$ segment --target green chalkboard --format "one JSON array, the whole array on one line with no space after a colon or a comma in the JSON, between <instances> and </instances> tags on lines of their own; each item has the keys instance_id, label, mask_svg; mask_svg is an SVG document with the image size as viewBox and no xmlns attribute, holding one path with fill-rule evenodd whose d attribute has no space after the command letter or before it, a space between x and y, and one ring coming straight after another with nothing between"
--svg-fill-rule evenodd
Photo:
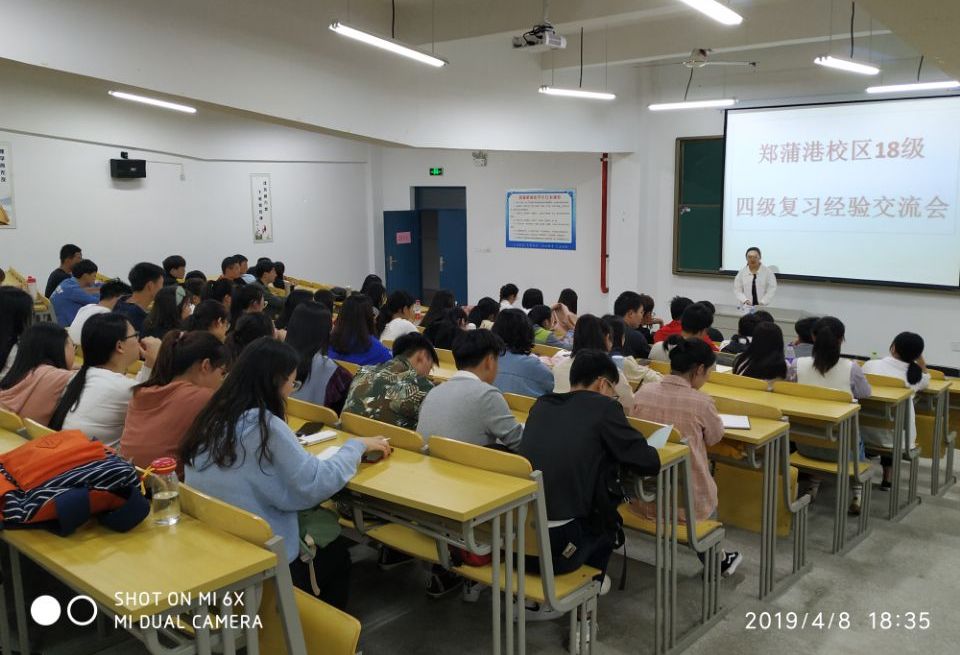
<instances>
[{"instance_id":1,"label":"green chalkboard","mask_svg":"<svg viewBox=\"0 0 960 655\"><path fill-rule=\"evenodd\" d=\"M674 219L674 261L673 268L675 273L718 273L721 264L724 145L723 136L710 137L678 138L676 144L676 197Z\"/></svg>"}]
</instances>

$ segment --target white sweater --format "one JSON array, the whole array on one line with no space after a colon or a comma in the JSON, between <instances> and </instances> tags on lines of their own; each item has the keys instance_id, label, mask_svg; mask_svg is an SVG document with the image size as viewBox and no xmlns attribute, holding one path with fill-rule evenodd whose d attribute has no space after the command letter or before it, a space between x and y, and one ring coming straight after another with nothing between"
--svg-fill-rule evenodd
<instances>
[{"instance_id":1,"label":"white sweater","mask_svg":"<svg viewBox=\"0 0 960 655\"><path fill-rule=\"evenodd\" d=\"M78 405L66 415L63 425L63 430L81 430L89 437L94 438L113 448L118 446L123 429L133 387L149 378L151 370L144 366L135 378L101 368L93 367L89 368L86 375L86 381Z\"/></svg>"}]
</instances>

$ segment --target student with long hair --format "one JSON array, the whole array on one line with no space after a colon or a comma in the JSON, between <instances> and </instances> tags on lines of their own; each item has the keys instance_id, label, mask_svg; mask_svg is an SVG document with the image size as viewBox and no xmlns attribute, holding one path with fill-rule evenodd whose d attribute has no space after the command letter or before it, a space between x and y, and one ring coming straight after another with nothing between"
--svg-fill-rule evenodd
<instances>
[{"instance_id":1,"label":"student with long hair","mask_svg":"<svg viewBox=\"0 0 960 655\"><path fill-rule=\"evenodd\" d=\"M308 301L297 306L290 321L285 341L297 351L300 361L297 370L297 380L302 386L291 395L296 399L332 408L338 415L342 410L353 377L350 373L338 365L328 355L329 343L332 325L332 314L322 305L313 301Z\"/></svg>"},{"instance_id":2,"label":"student with long hair","mask_svg":"<svg viewBox=\"0 0 960 655\"><path fill-rule=\"evenodd\" d=\"M527 313L535 306L544 304L544 298L542 290L535 288L529 288L524 291L521 302L522 307Z\"/></svg>"},{"instance_id":3,"label":"student with long hair","mask_svg":"<svg viewBox=\"0 0 960 655\"><path fill-rule=\"evenodd\" d=\"M203 295L201 300L213 300L222 304L229 313L231 308L234 285L230 280L221 278L216 280L208 281Z\"/></svg>"},{"instance_id":4,"label":"student with long hair","mask_svg":"<svg viewBox=\"0 0 960 655\"><path fill-rule=\"evenodd\" d=\"M493 384L503 392L538 397L554 390L554 377L549 368L541 362L539 358L531 354L534 343L534 329L522 309L505 309L500 311L491 331L505 343L505 351L498 363L498 372Z\"/></svg>"},{"instance_id":5,"label":"student with long hair","mask_svg":"<svg viewBox=\"0 0 960 655\"><path fill-rule=\"evenodd\" d=\"M418 331L413 322L415 315L414 306L416 301L407 291L397 290L389 295L376 318L376 331L381 341L393 341L404 334Z\"/></svg>"},{"instance_id":6,"label":"student with long hair","mask_svg":"<svg viewBox=\"0 0 960 655\"><path fill-rule=\"evenodd\" d=\"M83 365L68 384L51 417L49 427L55 430L82 430L88 437L96 439L112 447L116 446L121 436L132 391L135 385L148 379L155 361L160 343L158 339L148 337L141 339L135 329L126 317L115 313L96 315L87 320L82 332L81 341L84 357ZM142 355L145 361L136 378L126 376L127 371Z\"/></svg>"},{"instance_id":7,"label":"student with long hair","mask_svg":"<svg viewBox=\"0 0 960 655\"><path fill-rule=\"evenodd\" d=\"M883 358L864 362L863 373L893 377L903 380L914 393L928 388L931 377L927 371L923 355L925 343L921 335L911 332L900 332L889 346L889 354ZM892 449L895 436L892 429L879 427L861 426L861 433L869 451L871 445L887 450ZM912 400L907 405L906 427L908 434L908 448L914 448L916 440L916 423L914 406ZM890 489L892 476L892 458L882 452L883 480L880 488L884 490Z\"/></svg>"},{"instance_id":8,"label":"student with long hair","mask_svg":"<svg viewBox=\"0 0 960 655\"><path fill-rule=\"evenodd\" d=\"M708 520L716 510L718 501L716 484L711 475L707 448L719 442L724 434L723 424L712 399L700 390L714 366L716 357L711 347L697 337L679 340L670 352L671 373L658 383L643 385L635 394L632 416L674 426L690 450L691 477L694 515L697 521ZM739 552L726 551L721 554L721 572L724 577L733 575L743 558ZM631 505L635 511L649 517L651 513L649 504Z\"/></svg>"},{"instance_id":9,"label":"student with long hair","mask_svg":"<svg viewBox=\"0 0 960 655\"><path fill-rule=\"evenodd\" d=\"M279 329L285 329L290 320L294 311L299 304L313 300L314 296L309 290L303 289L295 289L290 292L285 301L283 309L279 318L276 323Z\"/></svg>"},{"instance_id":10,"label":"student with long hair","mask_svg":"<svg viewBox=\"0 0 960 655\"><path fill-rule=\"evenodd\" d=\"M47 425L60 398L73 373L75 346L64 328L52 322L41 322L31 326L22 334L16 357L8 373L0 379L0 405L22 417L31 419L43 425Z\"/></svg>"},{"instance_id":11,"label":"student with long hair","mask_svg":"<svg viewBox=\"0 0 960 655\"><path fill-rule=\"evenodd\" d=\"M248 285L243 285L235 288L230 308L231 316L231 326L235 325L242 315L250 313L263 313L265 306L264 295L263 290L259 287L252 284Z\"/></svg>"},{"instance_id":12,"label":"student with long hair","mask_svg":"<svg viewBox=\"0 0 960 655\"><path fill-rule=\"evenodd\" d=\"M754 325L750 329L752 336L745 350L738 355L733 364L733 374L765 380L781 380L787 378L787 365L785 357L784 340L781 328L774 323L765 321Z\"/></svg>"},{"instance_id":13,"label":"student with long hair","mask_svg":"<svg viewBox=\"0 0 960 655\"><path fill-rule=\"evenodd\" d=\"M521 309L521 307L517 306L517 297L519 294L518 286L512 283L507 283L500 288L500 309L510 309L512 308Z\"/></svg>"},{"instance_id":14,"label":"student with long hair","mask_svg":"<svg viewBox=\"0 0 960 655\"><path fill-rule=\"evenodd\" d=\"M457 305L455 296L451 291L442 289L436 292L426 313L420 323L420 327L427 328L435 321L440 320L443 315L447 310L455 308Z\"/></svg>"},{"instance_id":15,"label":"student with long hair","mask_svg":"<svg viewBox=\"0 0 960 655\"><path fill-rule=\"evenodd\" d=\"M189 317L193 310L186 289L178 284L163 287L156 295L151 308L143 324L141 336L148 337L154 337L162 340L168 332L181 329L185 319Z\"/></svg>"},{"instance_id":16,"label":"student with long hair","mask_svg":"<svg viewBox=\"0 0 960 655\"><path fill-rule=\"evenodd\" d=\"M228 334L225 342L231 363L237 361L243 351L249 344L262 337L276 338L277 334L273 323L264 313L249 313L241 316Z\"/></svg>"},{"instance_id":17,"label":"student with long hair","mask_svg":"<svg viewBox=\"0 0 960 655\"><path fill-rule=\"evenodd\" d=\"M570 389L570 372L577 355L584 350L599 350L609 355L613 347L612 331L610 326L598 317L590 314L584 314L578 319L574 334L571 353L570 357L561 361L554 366L552 373L554 380L554 393L567 393ZM627 414L633 408L633 393L629 383L623 373L618 368L618 378L615 388L618 398Z\"/></svg>"},{"instance_id":18,"label":"student with long hair","mask_svg":"<svg viewBox=\"0 0 960 655\"><path fill-rule=\"evenodd\" d=\"M564 305L572 314L576 315L578 312L578 295L575 290L568 288L564 288L559 295L558 302Z\"/></svg>"},{"instance_id":19,"label":"student with long hair","mask_svg":"<svg viewBox=\"0 0 960 655\"><path fill-rule=\"evenodd\" d=\"M381 309L386 301L387 295L386 289L383 284L376 282L372 282L366 286L366 290L364 293L370 300L375 316L378 316Z\"/></svg>"},{"instance_id":20,"label":"student with long hair","mask_svg":"<svg viewBox=\"0 0 960 655\"><path fill-rule=\"evenodd\" d=\"M183 328L187 331L203 331L211 333L222 342L226 340L229 327L229 313L222 303L211 299L200 301L189 318L184 321Z\"/></svg>"},{"instance_id":21,"label":"student with long hair","mask_svg":"<svg viewBox=\"0 0 960 655\"><path fill-rule=\"evenodd\" d=\"M368 297L363 294L350 294L342 304L338 318L331 334L329 354L333 359L350 362L361 366L381 364L392 359L392 355L375 336L375 326L372 306Z\"/></svg>"},{"instance_id":22,"label":"student with long hair","mask_svg":"<svg viewBox=\"0 0 960 655\"><path fill-rule=\"evenodd\" d=\"M316 507L342 489L354 475L364 452L378 451L387 457L392 450L383 437L350 439L330 458L322 460L303 449L285 421L285 401L295 386L298 357L292 346L265 337L252 344L243 354L223 384L201 411L188 430L180 451L186 482L198 490L264 518L276 534L282 537L294 585L310 592L310 567L299 558L298 512ZM350 557L344 540L338 539L317 551L314 563L322 600L341 609L346 606L349 586Z\"/></svg>"},{"instance_id":23,"label":"student with long hair","mask_svg":"<svg viewBox=\"0 0 960 655\"><path fill-rule=\"evenodd\" d=\"M812 331L813 342L812 356L797 358L788 370L788 379L800 383L851 392L855 399L870 397L872 390L861 367L849 359L841 357L841 349L845 336L845 326L838 318L827 316L819 319L814 325ZM837 454L835 449L798 443L798 451L805 456L826 461L836 461ZM851 482L852 499L848 510L851 515L860 515L862 500L862 483ZM802 475L803 481L807 486L800 492L810 495L813 501L817 496L821 479L816 474ZM865 457L861 444L860 458Z\"/></svg>"},{"instance_id":24,"label":"student with long hair","mask_svg":"<svg viewBox=\"0 0 960 655\"><path fill-rule=\"evenodd\" d=\"M333 293L330 289L319 289L313 293L313 300L326 307L332 315L335 310L336 299Z\"/></svg>"},{"instance_id":25,"label":"student with long hair","mask_svg":"<svg viewBox=\"0 0 960 655\"><path fill-rule=\"evenodd\" d=\"M482 297L470 311L468 315L468 321L475 328L491 329L500 309L500 304L495 300L489 297Z\"/></svg>"},{"instance_id":26,"label":"student with long hair","mask_svg":"<svg viewBox=\"0 0 960 655\"><path fill-rule=\"evenodd\" d=\"M0 378L6 375L14 363L18 348L18 342L21 335L32 322L33 314L33 300L29 294L16 287L2 286L0 290Z\"/></svg>"},{"instance_id":27,"label":"student with long hair","mask_svg":"<svg viewBox=\"0 0 960 655\"><path fill-rule=\"evenodd\" d=\"M814 326L819 319L819 317L810 316L802 318L795 322L794 328L798 338L793 343L795 357L811 356L813 348L813 340L812 331Z\"/></svg>"},{"instance_id":28,"label":"student with long hair","mask_svg":"<svg viewBox=\"0 0 960 655\"><path fill-rule=\"evenodd\" d=\"M460 307L454 307L444 311L440 318L434 321L424 330L423 335L437 348L451 350L453 342L461 333L467 329L467 320L465 311Z\"/></svg>"},{"instance_id":29,"label":"student with long hair","mask_svg":"<svg viewBox=\"0 0 960 655\"><path fill-rule=\"evenodd\" d=\"M134 387L119 445L122 456L132 460L135 465L145 468L157 457L177 457L182 440L192 422L223 382L228 360L227 348L213 335L204 331L189 332L171 331L163 338L152 373L147 381ZM183 463L178 461L177 469L179 477L183 477Z\"/></svg>"}]
</instances>

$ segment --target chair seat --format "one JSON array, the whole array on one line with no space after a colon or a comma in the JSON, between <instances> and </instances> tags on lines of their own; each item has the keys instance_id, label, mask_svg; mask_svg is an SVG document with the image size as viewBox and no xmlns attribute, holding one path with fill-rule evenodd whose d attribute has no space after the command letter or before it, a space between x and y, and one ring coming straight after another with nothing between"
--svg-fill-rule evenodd
<instances>
[{"instance_id":1,"label":"chair seat","mask_svg":"<svg viewBox=\"0 0 960 655\"><path fill-rule=\"evenodd\" d=\"M389 523L369 529L366 533L369 537L393 549L407 554L421 560L433 563L439 563L439 558L436 541L424 534L404 525Z\"/></svg>"},{"instance_id":2,"label":"chair seat","mask_svg":"<svg viewBox=\"0 0 960 655\"><path fill-rule=\"evenodd\" d=\"M654 520L639 516L630 510L627 505L621 505L619 511L625 526L651 536L656 536L656 524ZM710 520L696 522L696 536L698 541L702 540L713 531L722 527L722 523ZM684 524L679 524L677 538L679 543L688 544L688 526Z\"/></svg>"},{"instance_id":3,"label":"chair seat","mask_svg":"<svg viewBox=\"0 0 960 655\"><path fill-rule=\"evenodd\" d=\"M555 593L558 601L582 589L593 581L594 577L600 575L600 570L587 566L583 566L568 574L554 575ZM481 566L463 566L451 568L454 572L465 578L488 586L492 586L493 573L492 564ZM525 573L525 597L541 603L547 602L541 576L533 573ZM504 589L506 584L505 579L506 572L501 560L501 571L500 588ZM513 592L516 593L518 588L517 575L513 575Z\"/></svg>"},{"instance_id":4,"label":"chair seat","mask_svg":"<svg viewBox=\"0 0 960 655\"><path fill-rule=\"evenodd\" d=\"M804 470L811 470L826 473L837 474L837 462L826 461L810 458L803 455L797 452L790 455L790 461L791 465ZM870 462L857 462L857 470L861 476L869 470L872 466ZM854 462L850 462L848 466L849 475L853 476L855 471L854 466Z\"/></svg>"}]
</instances>

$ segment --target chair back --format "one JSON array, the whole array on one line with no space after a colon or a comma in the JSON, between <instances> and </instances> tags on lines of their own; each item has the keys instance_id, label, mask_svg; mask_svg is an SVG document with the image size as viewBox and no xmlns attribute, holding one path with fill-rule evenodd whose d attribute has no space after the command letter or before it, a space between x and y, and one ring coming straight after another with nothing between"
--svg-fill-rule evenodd
<instances>
[{"instance_id":1,"label":"chair back","mask_svg":"<svg viewBox=\"0 0 960 655\"><path fill-rule=\"evenodd\" d=\"M773 386L773 391L777 393L820 400L838 402L853 403L853 398L851 392L842 390L837 390L818 386L782 381L776 381Z\"/></svg>"},{"instance_id":2,"label":"chair back","mask_svg":"<svg viewBox=\"0 0 960 655\"><path fill-rule=\"evenodd\" d=\"M564 349L552 346L544 344L533 344L532 353L539 356L553 357Z\"/></svg>"},{"instance_id":3,"label":"chair back","mask_svg":"<svg viewBox=\"0 0 960 655\"><path fill-rule=\"evenodd\" d=\"M24 428L24 423L18 415L6 409L0 408L0 429L7 430L13 432L17 432Z\"/></svg>"},{"instance_id":4,"label":"chair back","mask_svg":"<svg viewBox=\"0 0 960 655\"><path fill-rule=\"evenodd\" d=\"M778 408L766 405L739 400L719 397L714 397L714 401L718 412L725 414L741 415L778 420L782 419L782 413Z\"/></svg>"},{"instance_id":5,"label":"chair back","mask_svg":"<svg viewBox=\"0 0 960 655\"><path fill-rule=\"evenodd\" d=\"M510 409L526 413L529 413L536 400L535 398L523 395L510 393L502 393Z\"/></svg>"},{"instance_id":6,"label":"chair back","mask_svg":"<svg viewBox=\"0 0 960 655\"><path fill-rule=\"evenodd\" d=\"M452 351L447 349L435 348L438 355L441 365L446 364L455 368L455 360Z\"/></svg>"},{"instance_id":7,"label":"chair back","mask_svg":"<svg viewBox=\"0 0 960 655\"><path fill-rule=\"evenodd\" d=\"M43 425L29 418L24 420L24 425L27 436L28 439L33 440L54 432L54 430Z\"/></svg>"},{"instance_id":8,"label":"chair back","mask_svg":"<svg viewBox=\"0 0 960 655\"><path fill-rule=\"evenodd\" d=\"M348 412L343 412L340 418L342 430L353 435L365 437L381 436L389 438L392 447L417 452L423 449L424 441L420 434L413 431Z\"/></svg>"},{"instance_id":9,"label":"chair back","mask_svg":"<svg viewBox=\"0 0 960 655\"><path fill-rule=\"evenodd\" d=\"M726 386L754 390L768 391L768 384L766 381L734 374L729 372L725 373L714 371L709 374L708 381Z\"/></svg>"},{"instance_id":10,"label":"chair back","mask_svg":"<svg viewBox=\"0 0 960 655\"><path fill-rule=\"evenodd\" d=\"M864 375L871 386L902 388L906 388L907 386L906 382L902 379L890 376L878 375L868 373Z\"/></svg>"},{"instance_id":11,"label":"chair back","mask_svg":"<svg viewBox=\"0 0 960 655\"><path fill-rule=\"evenodd\" d=\"M333 410L327 407L288 397L286 401L286 412L289 417L294 417L302 419L306 422L320 422L329 427L336 426L340 419Z\"/></svg>"},{"instance_id":12,"label":"chair back","mask_svg":"<svg viewBox=\"0 0 960 655\"><path fill-rule=\"evenodd\" d=\"M359 370L360 366L354 363L340 360L334 360L336 364L347 370L350 374L355 376Z\"/></svg>"},{"instance_id":13,"label":"chair back","mask_svg":"<svg viewBox=\"0 0 960 655\"><path fill-rule=\"evenodd\" d=\"M647 365L651 369L662 375L669 375L671 371L671 363L659 360L650 360Z\"/></svg>"}]
</instances>

